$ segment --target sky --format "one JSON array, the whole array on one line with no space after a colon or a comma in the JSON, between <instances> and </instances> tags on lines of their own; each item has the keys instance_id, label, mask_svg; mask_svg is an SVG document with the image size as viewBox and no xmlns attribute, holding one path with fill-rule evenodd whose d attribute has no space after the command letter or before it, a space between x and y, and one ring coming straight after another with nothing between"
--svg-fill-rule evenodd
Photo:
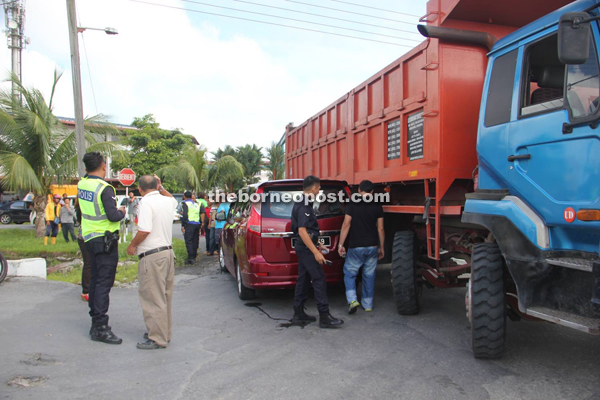
<instances>
[{"instance_id":1,"label":"sky","mask_svg":"<svg viewBox=\"0 0 600 400\"><path fill-rule=\"evenodd\" d=\"M76 0L79 26L98 28L112 27L118 29L119 35L107 35L101 31L89 30L79 34L84 116L103 114L113 123L130 124L134 118L152 113L163 128L181 130L196 137L200 144L213 151L226 145L256 144L265 147L280 139L289 121L299 125L415 46L423 39L417 32L418 17L425 14L426 0L146 0L142 3L129 0ZM26 4L25 36L31 41L22 54L22 81L49 96L54 69L58 68L64 72L55 93L54 112L56 116L73 117L73 100L66 0L24 0ZM377 40L389 43L362 40L208 14L218 14ZM0 50L0 72L7 76L11 67L10 51L5 45ZM359 32L276 18L272 15L368 32ZM293 10L360 22L354 23L289 11ZM268 15L248 14L241 10Z\"/></svg>"}]
</instances>

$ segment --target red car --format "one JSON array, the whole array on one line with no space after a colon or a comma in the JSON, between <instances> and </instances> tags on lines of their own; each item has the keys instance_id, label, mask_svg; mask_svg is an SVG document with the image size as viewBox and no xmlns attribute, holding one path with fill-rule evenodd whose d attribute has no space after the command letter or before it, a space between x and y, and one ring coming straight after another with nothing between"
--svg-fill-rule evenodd
<instances>
[{"instance_id":1,"label":"red car","mask_svg":"<svg viewBox=\"0 0 600 400\"><path fill-rule=\"evenodd\" d=\"M279 289L295 287L297 277L297 258L294 248L295 240L291 228L291 213L294 201L285 202L283 196L297 195L302 193L302 179L270 181L248 186L239 191L255 197L262 196L261 201L254 202L246 201L239 196L237 202L232 203L221 236L220 257L221 269L227 269L237 280L238 297L245 301L254 298L256 289ZM321 180L321 192L330 197L333 193L338 200L331 202L314 201L314 205L320 228L319 240L330 249L330 253L324 256L333 263L323 266L328 283L339 283L343 281L343 267L344 261L337 252L339 236L344 217L345 204L340 195L349 198L350 190L346 182L329 180Z\"/></svg>"}]
</instances>

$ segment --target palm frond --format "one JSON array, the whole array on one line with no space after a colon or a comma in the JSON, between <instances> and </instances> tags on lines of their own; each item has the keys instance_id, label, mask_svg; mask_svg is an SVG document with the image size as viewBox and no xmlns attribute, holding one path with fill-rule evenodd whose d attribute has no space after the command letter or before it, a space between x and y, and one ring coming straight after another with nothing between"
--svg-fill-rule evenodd
<instances>
[{"instance_id":1,"label":"palm frond","mask_svg":"<svg viewBox=\"0 0 600 400\"><path fill-rule=\"evenodd\" d=\"M35 171L27 161L26 159L16 153L0 152L0 164L3 177L0 179L1 185L9 190L32 190L41 192L45 189L39 179Z\"/></svg>"}]
</instances>

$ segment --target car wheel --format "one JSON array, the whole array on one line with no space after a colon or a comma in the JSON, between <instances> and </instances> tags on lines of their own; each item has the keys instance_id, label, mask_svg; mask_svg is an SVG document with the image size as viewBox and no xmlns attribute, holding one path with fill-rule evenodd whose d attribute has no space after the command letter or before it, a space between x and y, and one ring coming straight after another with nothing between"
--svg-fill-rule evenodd
<instances>
[{"instance_id":1,"label":"car wheel","mask_svg":"<svg viewBox=\"0 0 600 400\"><path fill-rule=\"evenodd\" d=\"M6 278L8 269L8 265L6 260L4 256L0 252L0 282L1 282Z\"/></svg>"},{"instance_id":2,"label":"car wheel","mask_svg":"<svg viewBox=\"0 0 600 400\"><path fill-rule=\"evenodd\" d=\"M219 263L221 272L228 272L227 268L226 267L223 251L223 247L221 242L220 244L219 249Z\"/></svg>"},{"instance_id":3,"label":"car wheel","mask_svg":"<svg viewBox=\"0 0 600 400\"><path fill-rule=\"evenodd\" d=\"M255 298L255 290L247 288L243 285L241 274L241 268L238 261L234 260L236 268L236 277L237 283L238 297L242 300L251 300Z\"/></svg>"},{"instance_id":4,"label":"car wheel","mask_svg":"<svg viewBox=\"0 0 600 400\"><path fill-rule=\"evenodd\" d=\"M415 242L415 236L413 231L400 231L395 233L393 243L392 266L392 281L393 293L397 310L400 315L414 315L419 313L419 306L417 276Z\"/></svg>"},{"instance_id":5,"label":"car wheel","mask_svg":"<svg viewBox=\"0 0 600 400\"><path fill-rule=\"evenodd\" d=\"M468 287L468 295L466 299L468 315L471 325L472 346L474 357L480 359L494 359L503 356L506 331L506 312L504 282L504 266L503 257L497 243L482 243L474 245L472 260L472 269L470 281Z\"/></svg>"},{"instance_id":6,"label":"car wheel","mask_svg":"<svg viewBox=\"0 0 600 400\"><path fill-rule=\"evenodd\" d=\"M0 222L5 225L9 224L12 222L12 218L11 216L7 214L4 214L0 216Z\"/></svg>"}]
</instances>

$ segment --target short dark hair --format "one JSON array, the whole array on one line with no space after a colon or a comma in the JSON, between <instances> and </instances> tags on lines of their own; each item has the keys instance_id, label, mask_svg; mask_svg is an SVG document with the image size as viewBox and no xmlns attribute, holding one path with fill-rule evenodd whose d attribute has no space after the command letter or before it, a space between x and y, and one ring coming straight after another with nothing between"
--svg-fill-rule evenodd
<instances>
[{"instance_id":1,"label":"short dark hair","mask_svg":"<svg viewBox=\"0 0 600 400\"><path fill-rule=\"evenodd\" d=\"M374 189L374 183L369 180L362 180L359 185L359 189L360 191L369 193L373 191Z\"/></svg>"},{"instance_id":2,"label":"short dark hair","mask_svg":"<svg viewBox=\"0 0 600 400\"><path fill-rule=\"evenodd\" d=\"M101 167L105 160L101 153L97 152L88 152L83 157L83 163L85 164L85 168L87 172L91 172L95 171Z\"/></svg>"},{"instance_id":3,"label":"short dark hair","mask_svg":"<svg viewBox=\"0 0 600 400\"><path fill-rule=\"evenodd\" d=\"M206 196L207 195L203 192L199 192L198 194L197 192L197 198L200 199L204 199Z\"/></svg>"},{"instance_id":4,"label":"short dark hair","mask_svg":"<svg viewBox=\"0 0 600 400\"><path fill-rule=\"evenodd\" d=\"M191 191L186 191L183 193L183 197L185 197L187 199L191 199L192 195Z\"/></svg>"},{"instance_id":5,"label":"short dark hair","mask_svg":"<svg viewBox=\"0 0 600 400\"><path fill-rule=\"evenodd\" d=\"M320 184L320 180L318 177L311 175L307 176L306 176L303 181L303 190L306 190L311 188L317 184Z\"/></svg>"},{"instance_id":6,"label":"short dark hair","mask_svg":"<svg viewBox=\"0 0 600 400\"><path fill-rule=\"evenodd\" d=\"M139 180L139 187L145 191L158 189L157 188L158 186L158 182L154 176L150 175L143 175Z\"/></svg>"}]
</instances>

